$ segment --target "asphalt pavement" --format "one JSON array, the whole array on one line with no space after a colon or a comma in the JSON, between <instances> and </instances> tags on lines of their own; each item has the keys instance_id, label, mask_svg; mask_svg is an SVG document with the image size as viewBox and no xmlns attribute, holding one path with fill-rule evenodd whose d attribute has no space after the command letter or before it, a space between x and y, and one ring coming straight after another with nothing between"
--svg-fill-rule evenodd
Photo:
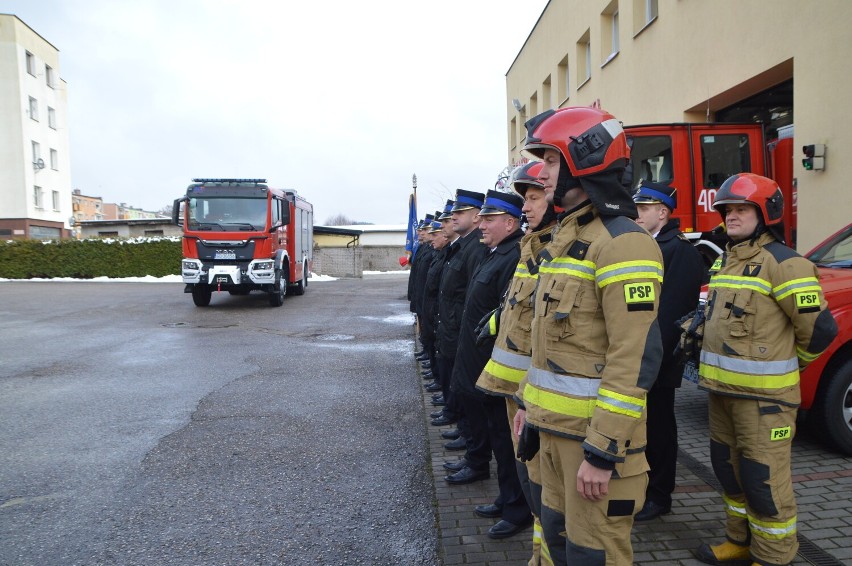
<instances>
[{"instance_id":1,"label":"asphalt pavement","mask_svg":"<svg viewBox=\"0 0 852 566\"><path fill-rule=\"evenodd\" d=\"M439 563L434 500L419 385L413 382L412 320L405 297L406 277L390 275L310 284L304 297L287 297L282 308L269 307L266 295L255 293L245 297L215 294L210 307L196 308L181 284L2 282L0 286L0 538L0 565L139 564L199 565L206 564L396 564L433 565Z\"/></svg>"}]
</instances>

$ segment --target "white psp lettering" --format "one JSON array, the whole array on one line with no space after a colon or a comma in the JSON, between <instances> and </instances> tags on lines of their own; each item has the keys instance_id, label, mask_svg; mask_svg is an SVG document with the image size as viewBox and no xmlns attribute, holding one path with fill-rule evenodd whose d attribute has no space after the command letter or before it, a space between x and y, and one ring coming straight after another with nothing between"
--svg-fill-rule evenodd
<instances>
[{"instance_id":1,"label":"white psp lettering","mask_svg":"<svg viewBox=\"0 0 852 566\"><path fill-rule=\"evenodd\" d=\"M713 212L713 202L715 198L716 193L716 189L703 189L699 194L698 203L698 207L702 209L705 212Z\"/></svg>"}]
</instances>

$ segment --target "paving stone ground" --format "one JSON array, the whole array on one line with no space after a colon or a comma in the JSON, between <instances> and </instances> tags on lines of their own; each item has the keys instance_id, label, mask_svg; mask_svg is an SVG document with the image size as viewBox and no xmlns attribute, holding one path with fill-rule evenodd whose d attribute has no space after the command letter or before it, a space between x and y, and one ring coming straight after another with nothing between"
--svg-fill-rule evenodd
<instances>
[{"instance_id":1,"label":"paving stone ground","mask_svg":"<svg viewBox=\"0 0 852 566\"><path fill-rule=\"evenodd\" d=\"M724 536L724 512L719 488L710 466L708 431L707 398L694 384L685 381L676 398L680 452L672 513L650 522L635 524L632 535L635 565L670 565L693 566L702 564L693 557L692 551L705 541L720 542ZM815 564L828 566L852 565L852 457L846 457L821 444L803 426L794 441L793 456L793 479L797 498L800 551L793 565ZM473 564L488 566L526 565L532 551L532 528L506 540L496 541L488 538L487 531L497 521L478 517L473 511L474 506L493 502L497 494L496 465L492 462L491 479L462 486L451 486L443 480L446 473L442 466L443 462L457 460L463 453L446 451L440 433L453 427L431 427L429 413L437 409L431 405L431 394L424 391L424 417L427 425L441 543L441 557L444 565Z\"/></svg>"}]
</instances>

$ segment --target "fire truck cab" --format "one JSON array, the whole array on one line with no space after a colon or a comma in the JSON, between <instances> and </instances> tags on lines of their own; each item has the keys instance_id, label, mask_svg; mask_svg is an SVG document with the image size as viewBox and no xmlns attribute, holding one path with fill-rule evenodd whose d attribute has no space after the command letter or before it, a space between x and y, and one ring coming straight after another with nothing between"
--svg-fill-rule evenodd
<instances>
[{"instance_id":1,"label":"fire truck cab","mask_svg":"<svg viewBox=\"0 0 852 566\"><path fill-rule=\"evenodd\" d=\"M288 291L301 296L305 291L312 266L313 234L313 206L293 190L281 190L268 187L265 179L193 179L184 196L174 201L172 219L174 223L183 227L183 257L181 271L186 293L191 293L196 306L209 306L213 291L227 291L232 295L245 295L254 290L267 292L271 306L281 306Z\"/></svg>"},{"instance_id":2,"label":"fire truck cab","mask_svg":"<svg viewBox=\"0 0 852 566\"><path fill-rule=\"evenodd\" d=\"M672 216L681 220L681 229L703 254L708 265L723 251L725 238L720 226L721 218L712 206L717 190L728 177L741 172L751 172L772 178L780 185L784 199L784 222L786 243L794 249L796 244L796 193L793 177L793 125L778 130L778 138L766 143L764 139L764 125L757 123L675 123L631 126L624 127L631 150L632 179L634 186L642 179L668 184L677 188L678 207Z\"/></svg>"}]
</instances>

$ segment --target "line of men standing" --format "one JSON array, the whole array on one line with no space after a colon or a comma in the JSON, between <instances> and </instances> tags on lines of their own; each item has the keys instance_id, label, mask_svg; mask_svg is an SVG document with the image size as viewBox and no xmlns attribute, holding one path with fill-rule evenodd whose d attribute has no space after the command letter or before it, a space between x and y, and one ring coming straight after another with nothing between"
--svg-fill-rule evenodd
<instances>
[{"instance_id":1,"label":"line of men standing","mask_svg":"<svg viewBox=\"0 0 852 566\"><path fill-rule=\"evenodd\" d=\"M682 362L671 354L680 335L675 323L695 307L706 268L671 216L678 203L674 187L643 180L634 195L623 185L630 154L624 130L613 116L597 108L566 108L544 112L528 121L525 152L537 160L513 172L514 195L490 190L487 195L463 190L418 231L430 252L416 254L409 296L420 323L421 362L431 369L433 404L444 408L432 414L434 426L458 423L457 430L443 432L447 449L465 449L464 458L446 464L448 484L463 484L488 478L492 454L497 464L499 494L494 503L475 507L476 514L501 519L488 531L491 538L511 537L534 524L532 565L583 563L587 566L632 564L630 533L634 520L651 520L670 511L677 451L674 391L681 382ZM727 543L702 546L695 556L710 564L785 564L794 553L795 517L776 524L749 494L752 466L740 474L728 456L735 442L714 431L714 470L721 474L731 515ZM774 299L786 313L792 292L811 293L819 307L794 320L810 338L798 350L800 367L815 358L832 338L831 319L814 276L776 287L785 291ZM765 228L782 216L759 199L732 193L717 204L729 231L738 226L738 207L758 207L753 230L730 245L768 238ZM701 387L727 396L731 392L716 384L744 368L762 371L760 364L701 352ZM781 526L792 544L769 546L750 542L744 526L746 515L752 534ZM740 277L729 276L718 286L749 285L760 269L752 266ZM789 472L789 447L781 447L771 464ZM774 255L791 264L800 260L780 244ZM523 214L527 220L526 236L519 230ZM772 190L766 200L780 210ZM724 355L746 356L729 348ZM711 431L724 428L711 421ZM713 368L728 363L725 372ZM784 513L796 506L788 501Z\"/></svg>"}]
</instances>

